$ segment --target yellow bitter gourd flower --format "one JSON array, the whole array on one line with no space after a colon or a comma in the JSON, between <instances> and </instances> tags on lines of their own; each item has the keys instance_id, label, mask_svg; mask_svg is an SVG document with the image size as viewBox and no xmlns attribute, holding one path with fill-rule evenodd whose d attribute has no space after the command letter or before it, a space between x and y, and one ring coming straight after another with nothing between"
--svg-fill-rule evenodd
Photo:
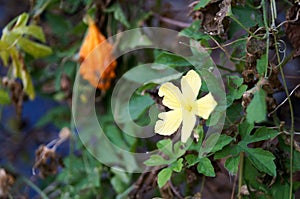
<instances>
[{"instance_id":1,"label":"yellow bitter gourd flower","mask_svg":"<svg viewBox=\"0 0 300 199\"><path fill-rule=\"evenodd\" d=\"M181 137L181 141L185 143L190 136L195 125L196 121L196 116L200 116L204 119L208 119L208 118L214 109L216 107L217 103L211 93L209 93L203 97L199 99L197 99L198 94L201 86L201 78L194 70L190 70L186 75L182 77L181 82L181 91L173 84L169 82L163 84L160 88L158 93L160 97L164 97L162 103L166 106L171 109L170 111L161 113L158 116L160 120L157 121L155 127L155 132L161 135L170 135L176 132L182 122Z\"/></svg>"}]
</instances>

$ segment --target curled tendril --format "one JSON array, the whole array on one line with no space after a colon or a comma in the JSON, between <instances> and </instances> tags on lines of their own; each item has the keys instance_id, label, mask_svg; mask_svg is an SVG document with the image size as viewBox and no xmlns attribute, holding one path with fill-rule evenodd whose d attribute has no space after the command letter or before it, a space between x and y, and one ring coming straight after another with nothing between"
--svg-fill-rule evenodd
<instances>
[{"instance_id":1,"label":"curled tendril","mask_svg":"<svg viewBox=\"0 0 300 199\"><path fill-rule=\"evenodd\" d=\"M281 40L280 39L277 43L279 48L279 52L281 53L285 53L287 48L286 45L285 41ZM280 46L281 44L282 46ZM281 47L283 46L283 48Z\"/></svg>"},{"instance_id":2,"label":"curled tendril","mask_svg":"<svg viewBox=\"0 0 300 199\"><path fill-rule=\"evenodd\" d=\"M275 45L278 45L278 49L279 53L283 54L283 59L282 57L280 64L279 62L275 68L279 67L280 66L281 66L284 61L286 57L286 48L287 50L286 44L283 40L279 40Z\"/></svg>"},{"instance_id":3,"label":"curled tendril","mask_svg":"<svg viewBox=\"0 0 300 199\"><path fill-rule=\"evenodd\" d=\"M269 75L265 78L268 79L270 77L271 77L273 71L273 67L271 67L269 66L268 68L270 71Z\"/></svg>"},{"instance_id":4,"label":"curled tendril","mask_svg":"<svg viewBox=\"0 0 300 199\"><path fill-rule=\"evenodd\" d=\"M300 11L298 11L296 15L295 19L290 20L286 20L281 23L277 26L276 25L276 29L278 29L283 25L286 23L293 23L298 21L300 13Z\"/></svg>"}]
</instances>

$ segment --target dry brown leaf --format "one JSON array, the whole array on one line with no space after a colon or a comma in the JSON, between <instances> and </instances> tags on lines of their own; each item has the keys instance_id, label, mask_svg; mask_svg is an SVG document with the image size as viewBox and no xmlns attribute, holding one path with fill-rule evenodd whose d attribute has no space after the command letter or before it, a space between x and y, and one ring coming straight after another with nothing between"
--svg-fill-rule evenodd
<instances>
[{"instance_id":1,"label":"dry brown leaf","mask_svg":"<svg viewBox=\"0 0 300 199\"><path fill-rule=\"evenodd\" d=\"M287 29L285 30L289 40L295 50L294 55L292 56L296 57L300 55L300 5L295 3L287 12L286 17L286 19L288 22L285 27Z\"/></svg>"},{"instance_id":2,"label":"dry brown leaf","mask_svg":"<svg viewBox=\"0 0 300 199\"><path fill-rule=\"evenodd\" d=\"M82 44L79 54L80 57L83 61L80 68L80 73L85 80L89 81L91 85L105 91L109 89L111 84L111 80L115 78L115 68L117 63L112 54L113 50L113 46L109 43L99 30L96 25L94 21L90 19L89 21L89 25L87 34Z\"/></svg>"}]
</instances>

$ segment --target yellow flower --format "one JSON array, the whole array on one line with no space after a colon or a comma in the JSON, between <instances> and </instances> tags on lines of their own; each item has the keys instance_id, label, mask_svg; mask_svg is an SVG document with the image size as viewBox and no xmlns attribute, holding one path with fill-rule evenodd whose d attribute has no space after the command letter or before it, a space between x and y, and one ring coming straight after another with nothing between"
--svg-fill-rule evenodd
<instances>
[{"instance_id":1,"label":"yellow flower","mask_svg":"<svg viewBox=\"0 0 300 199\"><path fill-rule=\"evenodd\" d=\"M200 116L204 119L208 119L209 116L215 108L217 104L211 93L209 93L203 97L197 100L197 98L201 85L201 78L194 70L190 70L186 75L182 77L181 82L181 91L173 84L169 82L163 84L160 88L158 94L160 97L164 97L162 103L166 106L172 110L167 112L163 112L158 115L159 120L156 123L155 128L155 132L161 135L170 135L176 132L182 122L181 137L181 141L185 143L190 136L195 125L196 121L196 116Z\"/></svg>"}]
</instances>

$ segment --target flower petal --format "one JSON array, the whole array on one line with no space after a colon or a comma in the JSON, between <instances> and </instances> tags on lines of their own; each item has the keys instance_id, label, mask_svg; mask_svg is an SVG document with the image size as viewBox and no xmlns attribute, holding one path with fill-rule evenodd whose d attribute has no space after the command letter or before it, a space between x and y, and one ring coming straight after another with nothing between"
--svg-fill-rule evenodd
<instances>
[{"instance_id":1,"label":"flower petal","mask_svg":"<svg viewBox=\"0 0 300 199\"><path fill-rule=\"evenodd\" d=\"M183 111L183 122L181 134L181 140L184 144L186 142L191 135L193 129L195 125L196 120L196 116L192 113L188 111Z\"/></svg>"},{"instance_id":2,"label":"flower petal","mask_svg":"<svg viewBox=\"0 0 300 199\"><path fill-rule=\"evenodd\" d=\"M174 133L179 127L182 121L182 116L181 109L176 109L167 112L163 112L158 115L159 119L162 119L156 122L155 128L155 132L161 135L170 135Z\"/></svg>"},{"instance_id":3,"label":"flower petal","mask_svg":"<svg viewBox=\"0 0 300 199\"><path fill-rule=\"evenodd\" d=\"M196 100L198 94L201 86L201 79L199 75L193 70L190 70L186 75L182 77L181 82L181 87L182 93L185 98L190 98L190 101L192 101Z\"/></svg>"},{"instance_id":4,"label":"flower petal","mask_svg":"<svg viewBox=\"0 0 300 199\"><path fill-rule=\"evenodd\" d=\"M204 119L208 119L209 115L211 114L215 107L216 107L217 103L211 93L208 93L208 94L196 101L197 107L196 114Z\"/></svg>"},{"instance_id":5,"label":"flower petal","mask_svg":"<svg viewBox=\"0 0 300 199\"><path fill-rule=\"evenodd\" d=\"M169 82L165 83L160 87L158 94L161 97L165 96L164 97L162 103L166 106L171 109L181 108L182 100L182 95L178 87L177 87L173 84Z\"/></svg>"}]
</instances>

